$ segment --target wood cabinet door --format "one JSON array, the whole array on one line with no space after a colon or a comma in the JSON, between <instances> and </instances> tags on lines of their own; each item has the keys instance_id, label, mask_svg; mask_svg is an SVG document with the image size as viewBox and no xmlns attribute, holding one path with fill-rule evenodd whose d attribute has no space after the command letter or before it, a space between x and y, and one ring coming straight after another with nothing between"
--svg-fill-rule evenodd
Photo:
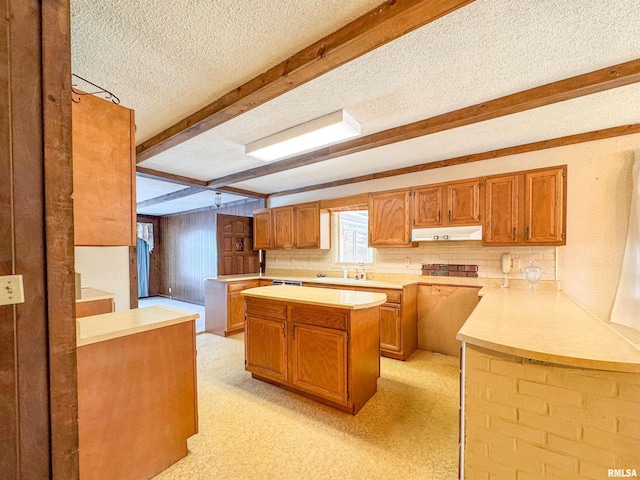
<instances>
[{"instance_id":1,"label":"wood cabinet door","mask_svg":"<svg viewBox=\"0 0 640 480\"><path fill-rule=\"evenodd\" d=\"M293 206L288 206L286 207L280 207L272 209L273 231L273 247L278 248L290 248L294 246L294 241L293 237L294 231L294 221Z\"/></svg>"},{"instance_id":2,"label":"wood cabinet door","mask_svg":"<svg viewBox=\"0 0 640 480\"><path fill-rule=\"evenodd\" d=\"M237 282L229 283L228 288L229 290L227 303L228 317L228 322L227 331L244 329L245 323L245 319L244 298L241 293L244 290L248 288L254 288L259 286L259 280L255 280L253 281Z\"/></svg>"},{"instance_id":3,"label":"wood cabinet door","mask_svg":"<svg viewBox=\"0 0 640 480\"><path fill-rule=\"evenodd\" d=\"M538 244L561 245L566 244L565 233L565 217L566 207L565 203L566 181L566 167L562 167L525 173L525 227L524 244Z\"/></svg>"},{"instance_id":4,"label":"wood cabinet door","mask_svg":"<svg viewBox=\"0 0 640 480\"><path fill-rule=\"evenodd\" d=\"M483 243L489 245L504 245L517 244L522 233L518 231L519 207L519 191L520 175L511 175L491 178L487 178L485 194L485 217L484 222Z\"/></svg>"},{"instance_id":5,"label":"wood cabinet door","mask_svg":"<svg viewBox=\"0 0 640 480\"><path fill-rule=\"evenodd\" d=\"M224 275L257 273L259 270L259 260L258 255L253 246L253 219L249 217L220 214L216 214L217 265L217 271L218 275Z\"/></svg>"},{"instance_id":6,"label":"wood cabinet door","mask_svg":"<svg viewBox=\"0 0 640 480\"><path fill-rule=\"evenodd\" d=\"M246 370L252 373L281 382L287 382L287 353L286 330L286 320L275 319L247 314L245 328L245 352Z\"/></svg>"},{"instance_id":7,"label":"wood cabinet door","mask_svg":"<svg viewBox=\"0 0 640 480\"><path fill-rule=\"evenodd\" d=\"M271 209L255 210L254 212L253 221L254 221L253 232L253 246L254 250L268 249L272 248L272 231Z\"/></svg>"},{"instance_id":8,"label":"wood cabinet door","mask_svg":"<svg viewBox=\"0 0 640 480\"><path fill-rule=\"evenodd\" d=\"M395 352L400 352L402 348L401 325L401 310L399 305L386 303L380 306L380 349Z\"/></svg>"},{"instance_id":9,"label":"wood cabinet door","mask_svg":"<svg viewBox=\"0 0 640 480\"><path fill-rule=\"evenodd\" d=\"M369 195L369 246L374 247L395 247L408 246L411 244L410 235L410 190L401 191Z\"/></svg>"},{"instance_id":10,"label":"wood cabinet door","mask_svg":"<svg viewBox=\"0 0 640 480\"><path fill-rule=\"evenodd\" d=\"M134 111L92 95L84 95L80 103L72 103L73 169L74 244L85 246L136 246L136 223Z\"/></svg>"},{"instance_id":11,"label":"wood cabinet door","mask_svg":"<svg viewBox=\"0 0 640 480\"><path fill-rule=\"evenodd\" d=\"M310 325L294 323L293 327L292 356L292 384L297 388L332 401L346 404L348 400L347 395L347 331L338 330Z\"/></svg>"},{"instance_id":12,"label":"wood cabinet door","mask_svg":"<svg viewBox=\"0 0 640 480\"><path fill-rule=\"evenodd\" d=\"M442 207L443 189L442 185L436 185L414 190L412 195L413 209L413 225L416 227L432 227L442 225Z\"/></svg>"},{"instance_id":13,"label":"wood cabinet door","mask_svg":"<svg viewBox=\"0 0 640 480\"><path fill-rule=\"evenodd\" d=\"M298 248L320 248L320 211L318 202L297 205L294 207L295 215L295 246Z\"/></svg>"},{"instance_id":14,"label":"wood cabinet door","mask_svg":"<svg viewBox=\"0 0 640 480\"><path fill-rule=\"evenodd\" d=\"M446 223L453 225L472 225L480 223L480 180L462 181L461 182L451 183L446 186L447 192L447 216Z\"/></svg>"}]
</instances>

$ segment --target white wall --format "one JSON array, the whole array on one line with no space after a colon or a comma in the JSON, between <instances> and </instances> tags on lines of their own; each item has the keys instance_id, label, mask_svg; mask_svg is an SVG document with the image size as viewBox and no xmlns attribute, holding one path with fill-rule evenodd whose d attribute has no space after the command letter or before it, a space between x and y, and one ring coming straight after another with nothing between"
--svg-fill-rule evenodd
<instances>
[{"instance_id":1,"label":"white wall","mask_svg":"<svg viewBox=\"0 0 640 480\"><path fill-rule=\"evenodd\" d=\"M129 247L75 247L75 271L81 274L81 285L109 292L114 294L116 311L126 310L130 309L129 272Z\"/></svg>"},{"instance_id":2,"label":"white wall","mask_svg":"<svg viewBox=\"0 0 640 480\"><path fill-rule=\"evenodd\" d=\"M626 136L562 147L427 171L292 195L272 198L269 206L286 205L327 198L336 198L360 193L406 187L564 164L568 165L567 245L558 248L556 260L558 268L558 277L564 290L579 303L602 319L609 318L619 278L626 237L631 194L631 172L634 150L640 146L640 134ZM501 252L501 247L492 247Z\"/></svg>"}]
</instances>

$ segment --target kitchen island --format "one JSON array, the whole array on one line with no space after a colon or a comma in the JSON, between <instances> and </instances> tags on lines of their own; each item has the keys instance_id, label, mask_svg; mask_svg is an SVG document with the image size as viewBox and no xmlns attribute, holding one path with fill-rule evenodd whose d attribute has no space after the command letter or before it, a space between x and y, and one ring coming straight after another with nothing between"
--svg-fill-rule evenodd
<instances>
[{"instance_id":1,"label":"kitchen island","mask_svg":"<svg viewBox=\"0 0 640 480\"><path fill-rule=\"evenodd\" d=\"M386 302L386 295L381 293L364 292L280 285L252 288L242 291L245 301L245 368L257 379L268 382L341 410L355 415L377 391L377 380L380 374L380 306Z\"/></svg>"},{"instance_id":2,"label":"kitchen island","mask_svg":"<svg viewBox=\"0 0 640 480\"><path fill-rule=\"evenodd\" d=\"M77 340L79 457L80 477L84 479L129 479L150 478L188 454L186 439L197 432L195 321L199 314L159 306L84 317L76 320Z\"/></svg>"}]
</instances>

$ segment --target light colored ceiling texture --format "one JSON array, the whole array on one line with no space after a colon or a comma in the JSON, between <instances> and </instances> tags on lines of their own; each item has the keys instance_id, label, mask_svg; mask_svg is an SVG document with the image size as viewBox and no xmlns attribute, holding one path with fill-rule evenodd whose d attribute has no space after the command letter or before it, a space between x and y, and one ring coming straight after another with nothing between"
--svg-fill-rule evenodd
<instances>
[{"instance_id":1,"label":"light colored ceiling texture","mask_svg":"<svg viewBox=\"0 0 640 480\"><path fill-rule=\"evenodd\" d=\"M244 154L244 144L345 107L361 123L363 136L546 84L640 58L640 10L636 0L555 0L524 2L513 0L478 0L177 146L140 163L141 167L207 181L266 164ZM375 6L379 1L300 0L274 3L249 0L238 2L207 2L207 7L185 2L95 2L72 0L73 71L115 92L126 106L136 110L139 142L145 140ZM237 183L230 186L261 193L270 193L402 167L632 123L640 123L640 86L635 84L302 167Z\"/></svg>"}]
</instances>

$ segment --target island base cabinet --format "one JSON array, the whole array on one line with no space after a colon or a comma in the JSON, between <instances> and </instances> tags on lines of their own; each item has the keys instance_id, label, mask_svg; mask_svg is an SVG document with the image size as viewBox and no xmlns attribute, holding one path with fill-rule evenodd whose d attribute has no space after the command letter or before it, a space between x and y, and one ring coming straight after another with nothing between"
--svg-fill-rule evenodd
<instances>
[{"instance_id":1,"label":"island base cabinet","mask_svg":"<svg viewBox=\"0 0 640 480\"><path fill-rule=\"evenodd\" d=\"M356 310L310 305L302 303L246 297L245 363L247 371L251 372L254 378L274 384L280 387L349 413L356 414L375 393L380 372L380 311L378 306Z\"/></svg>"},{"instance_id":2,"label":"island base cabinet","mask_svg":"<svg viewBox=\"0 0 640 480\"><path fill-rule=\"evenodd\" d=\"M192 321L77 347L79 462L80 477L84 480L115 479L121 480L151 478L183 457L187 455L187 438L197 433L197 411L195 349L195 327Z\"/></svg>"},{"instance_id":3,"label":"island base cabinet","mask_svg":"<svg viewBox=\"0 0 640 480\"><path fill-rule=\"evenodd\" d=\"M308 325L293 324L293 357L292 384L297 388L340 403L347 404L347 333L343 331Z\"/></svg>"},{"instance_id":4,"label":"island base cabinet","mask_svg":"<svg viewBox=\"0 0 640 480\"><path fill-rule=\"evenodd\" d=\"M251 342L246 342L246 370L264 377L279 381L286 381L287 375L287 362L286 355L287 349L285 333L286 322L282 320L265 318L253 315L247 315L246 322L245 338L250 338Z\"/></svg>"}]
</instances>

